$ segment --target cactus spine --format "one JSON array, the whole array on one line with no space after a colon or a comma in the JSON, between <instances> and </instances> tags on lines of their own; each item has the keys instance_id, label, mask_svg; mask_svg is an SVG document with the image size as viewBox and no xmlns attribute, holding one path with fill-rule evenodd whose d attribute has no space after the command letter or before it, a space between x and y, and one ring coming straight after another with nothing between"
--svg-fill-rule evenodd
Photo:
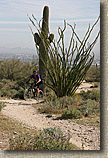
<instances>
[{"instance_id":1,"label":"cactus spine","mask_svg":"<svg viewBox=\"0 0 108 158\"><path fill-rule=\"evenodd\" d=\"M54 38L54 34L50 34L49 36L49 7L47 6L45 6L43 11L43 15L42 24L41 32L40 34L36 33L34 35L34 39L37 46L38 44L39 48L39 72L42 77L45 81L42 86L42 89L45 94L46 89L45 88L45 84L47 76L46 74L46 70L43 63L41 59L44 59L44 62L47 63L46 52L46 47L52 42Z\"/></svg>"}]
</instances>

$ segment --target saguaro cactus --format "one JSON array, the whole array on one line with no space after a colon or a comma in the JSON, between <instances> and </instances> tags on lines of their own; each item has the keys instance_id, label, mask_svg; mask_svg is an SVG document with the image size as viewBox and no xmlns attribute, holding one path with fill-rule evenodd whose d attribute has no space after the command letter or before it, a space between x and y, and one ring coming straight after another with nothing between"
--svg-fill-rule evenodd
<instances>
[{"instance_id":1,"label":"saguaro cactus","mask_svg":"<svg viewBox=\"0 0 108 158\"><path fill-rule=\"evenodd\" d=\"M52 42L54 38L54 34L49 34L49 10L48 6L45 6L43 11L43 15L42 24L41 33L39 34L40 33L36 33L34 34L34 38L36 45L40 46L39 47L39 72L42 77L44 80L45 81L46 81L46 76L47 78L46 71L46 70L43 63L41 59L43 58L45 63L47 63L46 52L46 48L48 48L48 45ZM45 82L44 82L42 86L42 90L44 91L45 94Z\"/></svg>"}]
</instances>

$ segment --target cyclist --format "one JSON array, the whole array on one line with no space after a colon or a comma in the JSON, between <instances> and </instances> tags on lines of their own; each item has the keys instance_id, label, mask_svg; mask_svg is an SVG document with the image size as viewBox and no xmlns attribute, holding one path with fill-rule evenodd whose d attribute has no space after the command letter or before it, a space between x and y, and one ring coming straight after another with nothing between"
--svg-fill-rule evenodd
<instances>
[{"instance_id":1,"label":"cyclist","mask_svg":"<svg viewBox=\"0 0 108 158\"><path fill-rule=\"evenodd\" d=\"M40 76L37 72L38 71L34 70L32 75L30 77L28 81L27 80L27 84L31 79L34 79L34 86L36 85L37 87L37 97L39 97L39 88L42 83L42 80ZM36 87L34 87L34 88L35 88Z\"/></svg>"}]
</instances>

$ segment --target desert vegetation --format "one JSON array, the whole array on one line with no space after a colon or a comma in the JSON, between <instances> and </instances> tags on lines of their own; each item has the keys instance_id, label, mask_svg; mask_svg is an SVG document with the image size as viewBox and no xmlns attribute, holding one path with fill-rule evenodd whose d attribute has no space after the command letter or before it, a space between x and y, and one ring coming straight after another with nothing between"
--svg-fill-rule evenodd
<instances>
[{"instance_id":1,"label":"desert vegetation","mask_svg":"<svg viewBox=\"0 0 108 158\"><path fill-rule=\"evenodd\" d=\"M50 35L51 35L48 28L48 23L49 11L48 6L45 6L44 9L43 14L43 18L38 22L36 18L32 14L32 18L28 17L33 25L36 29L37 33L33 33L32 28L31 29L34 39L39 57L39 59L44 67L43 71L48 74L48 79L46 83L47 87L48 87L54 91L57 97L70 96L74 95L74 94L78 88L85 78L86 75L94 60L94 54L92 50L96 43L100 34L100 30L94 39L91 43L89 43L89 39L96 25L99 21L100 17L98 17L98 18L94 24L90 28L90 24L82 40L80 38L77 34L75 30L76 25L73 26L65 21L64 20L64 24L63 28L59 27L58 28L58 39L53 41L54 36L53 34L51 40L52 44L48 44L50 43ZM67 28L68 27L69 27L71 31L71 36L68 42L68 47L65 46L65 32ZM42 20L42 27L40 26L41 22ZM40 40L42 42L39 44Z\"/></svg>"},{"instance_id":2,"label":"desert vegetation","mask_svg":"<svg viewBox=\"0 0 108 158\"><path fill-rule=\"evenodd\" d=\"M48 19L49 15L48 8L46 5L43 12L42 27L41 26L41 19L38 23L36 19L32 14L33 19L29 18L33 25L36 29L37 33L33 33L32 29L31 29L34 39L39 57L39 68L35 62L22 62L16 59L8 60L4 60L0 61L0 97L14 98L18 98L23 99L25 84L29 77L32 73L34 68L35 69L39 70L44 80L44 84L43 88L45 95L44 99L44 103L39 105L38 111L39 113L54 114L56 115L56 119L73 121L77 121L82 124L86 118L91 119L89 118L95 119L95 117L98 117L98 125L99 127L100 103L100 89L88 90L87 92L83 91L76 93L76 91L84 80L87 82L95 82L93 88L99 87L100 77L100 67L93 64L94 58L94 54L92 50L96 43L99 37L100 31L97 34L94 40L90 44L88 40L89 40L92 32L99 20L99 17L92 27L89 26L82 40L79 37L75 31L75 25L73 26L64 21L64 25L63 28L59 27L58 32L59 37L56 41L53 34L50 34L48 26ZM23 131L19 134L10 137L9 142L10 146L10 150L75 150L80 149L69 142L69 137L65 138L60 128L47 128L41 131L37 131L32 134L27 131ZM71 36L69 42L69 47L65 49L65 32L67 27L69 27L71 31ZM0 104L0 112L4 106L3 104ZM37 109L37 105L33 107ZM89 121L85 123L89 124Z\"/></svg>"},{"instance_id":3,"label":"desert vegetation","mask_svg":"<svg viewBox=\"0 0 108 158\"><path fill-rule=\"evenodd\" d=\"M49 115L56 115L57 120L58 119L72 121L77 122L75 123L81 124L100 127L100 91L101 90L92 88L86 92L84 91L79 92L81 93L76 93L72 96L57 97L57 96L53 91L48 88L46 90L47 92L45 97L44 98L44 103L39 105L35 105L34 108L38 108L38 112L41 113L45 113ZM9 150L82 150L82 148L79 148L73 144L69 143L69 138L64 137L62 132L60 128L56 129L57 128L52 128L46 129L42 131L38 131L27 129L22 127L22 125L18 125L19 130L16 126L18 124L7 120L9 119L8 118L4 118L4 116L0 114L1 126L3 132L9 133ZM23 99L24 83L26 80L31 74L34 67L35 66L31 63L23 63L16 59L12 59L14 60L7 60L1 61L1 64L5 63L4 66L4 70L0 71L3 72L0 77L0 95L1 99L6 98L18 98ZM15 67L14 65L11 69L11 72L17 72L15 73L17 74L13 73L15 75L10 77L7 70L9 66L9 62L11 66L12 65L14 61L18 62L22 68L23 72L17 70L17 66ZM2 110L6 105L2 103L0 105L0 110ZM29 69L28 73L24 73L28 70L26 70L29 64ZM99 85L99 81L94 83ZM16 134L13 133L18 133Z\"/></svg>"},{"instance_id":4,"label":"desert vegetation","mask_svg":"<svg viewBox=\"0 0 108 158\"><path fill-rule=\"evenodd\" d=\"M70 97L67 96L62 98L58 98L51 94L48 97L48 99L45 98L45 103L40 106L39 111L39 112L43 113L52 114L57 114L59 116L58 119L79 119L81 118L93 116L95 119L95 116L100 114L100 91L98 90L88 90L87 92L83 91L82 91L78 94L79 93L75 93L74 96Z\"/></svg>"},{"instance_id":5,"label":"desert vegetation","mask_svg":"<svg viewBox=\"0 0 108 158\"><path fill-rule=\"evenodd\" d=\"M23 62L20 61L20 60L13 58L15 59L9 60L1 60L0 63L0 73L1 71L0 76L0 97L14 98L18 98L23 99L24 96L23 96L26 83L26 82L32 73L34 68L35 69L39 70L38 69L37 62L35 64L34 62L30 63L29 61Z\"/></svg>"},{"instance_id":6,"label":"desert vegetation","mask_svg":"<svg viewBox=\"0 0 108 158\"><path fill-rule=\"evenodd\" d=\"M24 132L19 135L18 135L15 137L10 139L10 150L81 150L81 149L71 143L69 143L69 139L64 136L60 128L47 128L42 131L38 131L40 132L31 135L29 132Z\"/></svg>"},{"instance_id":7,"label":"desert vegetation","mask_svg":"<svg viewBox=\"0 0 108 158\"><path fill-rule=\"evenodd\" d=\"M85 78L86 82L100 82L100 65L94 64L93 64L87 72L86 77ZM95 86L97 86L96 83Z\"/></svg>"}]
</instances>

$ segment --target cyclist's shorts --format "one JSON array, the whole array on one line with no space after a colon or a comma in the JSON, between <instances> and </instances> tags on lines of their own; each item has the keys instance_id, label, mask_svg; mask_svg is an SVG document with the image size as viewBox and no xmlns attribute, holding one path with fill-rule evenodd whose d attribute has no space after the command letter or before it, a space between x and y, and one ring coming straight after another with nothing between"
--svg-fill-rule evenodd
<instances>
[{"instance_id":1,"label":"cyclist's shorts","mask_svg":"<svg viewBox=\"0 0 108 158\"><path fill-rule=\"evenodd\" d=\"M41 80L38 84L37 82L37 88L40 88L40 86L42 83L42 82Z\"/></svg>"}]
</instances>

